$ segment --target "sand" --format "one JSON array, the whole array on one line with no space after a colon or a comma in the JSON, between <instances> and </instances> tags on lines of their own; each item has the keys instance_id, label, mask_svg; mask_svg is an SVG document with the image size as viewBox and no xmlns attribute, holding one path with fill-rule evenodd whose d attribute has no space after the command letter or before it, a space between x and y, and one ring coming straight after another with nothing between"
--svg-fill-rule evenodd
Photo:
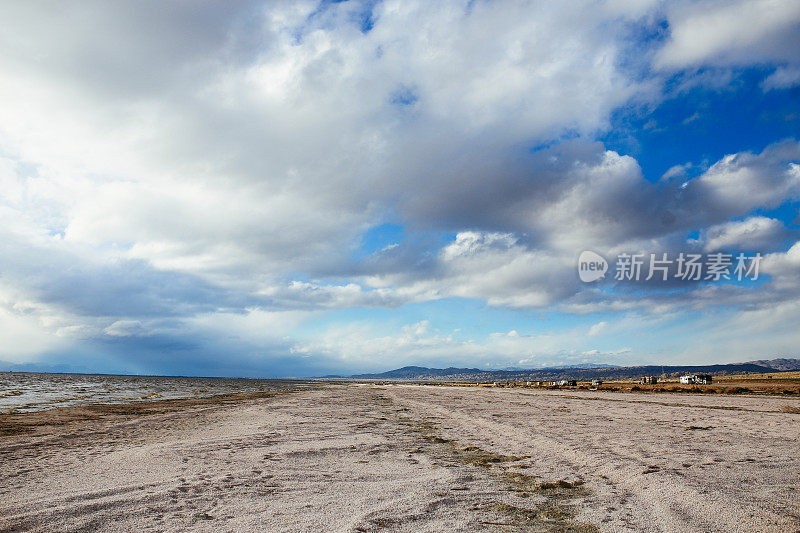
<instances>
[{"instance_id":1,"label":"sand","mask_svg":"<svg viewBox=\"0 0 800 533\"><path fill-rule=\"evenodd\" d=\"M552 531L800 531L800 415L785 411L800 406L800 400L775 397L626 393L387 385L324 385L311 390L191 402L162 402L145 407L69 408L0 421L0 530L8 531Z\"/></svg>"}]
</instances>

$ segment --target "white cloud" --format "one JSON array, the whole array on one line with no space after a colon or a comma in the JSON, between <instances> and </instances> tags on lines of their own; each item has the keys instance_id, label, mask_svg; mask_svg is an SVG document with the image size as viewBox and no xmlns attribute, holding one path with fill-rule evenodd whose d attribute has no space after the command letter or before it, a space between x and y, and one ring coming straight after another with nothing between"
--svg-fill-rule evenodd
<instances>
[{"instance_id":1,"label":"white cloud","mask_svg":"<svg viewBox=\"0 0 800 533\"><path fill-rule=\"evenodd\" d=\"M125 320L119 320L121 321L116 321L104 329L104 334L115 337L123 337L147 335L147 329L143 327L142 323L139 321Z\"/></svg>"},{"instance_id":2,"label":"white cloud","mask_svg":"<svg viewBox=\"0 0 800 533\"><path fill-rule=\"evenodd\" d=\"M485 300L492 306L528 307L542 306L573 291L577 280L574 272L573 257L561 256L545 250L530 250L512 234L489 233L469 231L458 233L454 241L443 247L433 261L429 270L418 272L412 269L394 274L374 275L366 279L370 286L389 288L398 296L413 301L421 301L451 297L477 298Z\"/></svg>"},{"instance_id":3,"label":"white cloud","mask_svg":"<svg viewBox=\"0 0 800 533\"><path fill-rule=\"evenodd\" d=\"M791 290L786 296L791 297L799 291L800 287L794 284L800 280L800 241L793 244L786 252L776 252L765 256L761 269L765 273L777 278L776 283L778 289Z\"/></svg>"},{"instance_id":4,"label":"white cloud","mask_svg":"<svg viewBox=\"0 0 800 533\"><path fill-rule=\"evenodd\" d=\"M72 344L54 331L49 331L42 319L37 313L26 312L12 306L8 307L8 302L0 302L0 345L4 346L1 356L3 361L18 363L34 360L43 353L58 350L68 350Z\"/></svg>"},{"instance_id":5,"label":"white cloud","mask_svg":"<svg viewBox=\"0 0 800 533\"><path fill-rule=\"evenodd\" d=\"M5 149L21 162L34 165L49 194L34 209L50 211L68 240L97 247L116 243L128 249L127 257L143 259L160 268L207 275L216 282L282 277L286 271L323 271L342 259L352 238L391 209L399 209L411 224L433 218L445 225L472 212L471 205L485 201L486 175L505 174L509 180L519 180L509 145L547 140L568 131L590 134L607 127L609 111L629 98L640 86L617 68L620 8L586 1L581 18L555 3L529 6L459 2L439 4L386 1L375 7L373 31L363 35L352 20L349 3L332 5L308 19L316 4L253 6L241 4L231 11L205 7L162 11L115 4L63 7L92 28L60 24L61 16L29 6L4 6L6 24L0 37L9 47L2 60L0 134ZM412 87L419 100L405 109L391 104L391 95L400 86Z\"/></svg>"},{"instance_id":6,"label":"white cloud","mask_svg":"<svg viewBox=\"0 0 800 533\"><path fill-rule=\"evenodd\" d=\"M608 327L608 322L602 321L593 325L589 328L588 335L591 336L596 336L602 334L604 330Z\"/></svg>"},{"instance_id":7,"label":"white cloud","mask_svg":"<svg viewBox=\"0 0 800 533\"><path fill-rule=\"evenodd\" d=\"M783 223L776 219L760 216L753 216L740 221L734 221L712 226L705 230L701 239L704 251L737 250L754 250L764 252L782 244L782 240L788 235Z\"/></svg>"},{"instance_id":8,"label":"white cloud","mask_svg":"<svg viewBox=\"0 0 800 533\"><path fill-rule=\"evenodd\" d=\"M761 85L765 92L772 90L791 88L800 85L800 66L796 67L783 67L779 68L763 81Z\"/></svg>"},{"instance_id":9,"label":"white cloud","mask_svg":"<svg viewBox=\"0 0 800 533\"><path fill-rule=\"evenodd\" d=\"M734 1L707 0L699 2L677 2L666 6L671 37L656 56L656 65L665 68L679 68L708 65L743 65L753 63L781 63L800 59L798 30L800 26L800 4L793 0L740 0Z\"/></svg>"},{"instance_id":10,"label":"white cloud","mask_svg":"<svg viewBox=\"0 0 800 533\"><path fill-rule=\"evenodd\" d=\"M800 165L796 162L800 157L800 142L786 141L769 146L759 154L755 154L747 152L727 155L710 167L703 175L689 183L688 191L693 195L698 195L708 207L701 213L710 218L716 215L724 219L745 215L756 208L773 208L788 200L800 198Z\"/></svg>"}]
</instances>

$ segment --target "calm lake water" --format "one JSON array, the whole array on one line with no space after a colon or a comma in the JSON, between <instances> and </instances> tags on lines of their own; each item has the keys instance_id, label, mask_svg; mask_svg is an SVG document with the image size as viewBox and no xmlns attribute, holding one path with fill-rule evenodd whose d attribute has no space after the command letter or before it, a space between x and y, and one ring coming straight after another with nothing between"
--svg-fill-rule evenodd
<instances>
[{"instance_id":1,"label":"calm lake water","mask_svg":"<svg viewBox=\"0 0 800 533\"><path fill-rule=\"evenodd\" d=\"M299 389L311 387L313 383L300 381L244 379L236 378L207 378L60 374L22 373L18 372L0 372L0 413L41 411L55 407L97 403L114 403L195 397L205 397L228 393Z\"/></svg>"}]
</instances>

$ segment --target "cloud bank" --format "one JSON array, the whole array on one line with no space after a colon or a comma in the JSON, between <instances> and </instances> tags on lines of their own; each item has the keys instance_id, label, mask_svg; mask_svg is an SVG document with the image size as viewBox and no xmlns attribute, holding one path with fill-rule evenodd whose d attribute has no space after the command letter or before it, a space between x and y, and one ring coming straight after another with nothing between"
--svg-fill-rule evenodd
<instances>
[{"instance_id":1,"label":"cloud bank","mask_svg":"<svg viewBox=\"0 0 800 533\"><path fill-rule=\"evenodd\" d=\"M0 330L0 359L11 363L64 364L91 370L197 374L295 375L370 370L411 362L500 366L690 358L735 359L792 349L798 339L780 329L791 323L800 286L796 275L797 203L800 198L800 143L780 136L701 161L677 160L664 176L647 175L640 161L649 154L627 153L604 142L619 116L646 117L666 101L681 101L694 86L711 100L733 90L754 71L759 97L779 99L798 84L800 11L792 1L730 2L585 1L575 2L351 2L242 2L234 4L91 2L72 5L12 4L1 6L0 55ZM586 286L577 279L574 262L584 248L614 254L624 251L737 250L764 252L765 281L757 286L685 286L675 290ZM711 338L717 326L699 329L686 322L698 312L717 313L721 324L749 324L725 341ZM672 129L700 127L674 119ZM741 342L745 330L761 341ZM729 356L707 347L729 346Z\"/></svg>"}]
</instances>

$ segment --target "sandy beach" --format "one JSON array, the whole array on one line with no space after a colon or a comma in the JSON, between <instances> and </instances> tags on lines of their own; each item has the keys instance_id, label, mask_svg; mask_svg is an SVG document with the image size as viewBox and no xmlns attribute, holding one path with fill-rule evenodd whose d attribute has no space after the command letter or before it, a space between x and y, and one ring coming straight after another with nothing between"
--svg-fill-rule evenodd
<instances>
[{"instance_id":1,"label":"sandy beach","mask_svg":"<svg viewBox=\"0 0 800 533\"><path fill-rule=\"evenodd\" d=\"M800 531L800 414L787 412L800 401L778 397L621 393L388 385L328 384L306 390L144 404L66 408L0 417L0 531L349 531Z\"/></svg>"}]
</instances>

